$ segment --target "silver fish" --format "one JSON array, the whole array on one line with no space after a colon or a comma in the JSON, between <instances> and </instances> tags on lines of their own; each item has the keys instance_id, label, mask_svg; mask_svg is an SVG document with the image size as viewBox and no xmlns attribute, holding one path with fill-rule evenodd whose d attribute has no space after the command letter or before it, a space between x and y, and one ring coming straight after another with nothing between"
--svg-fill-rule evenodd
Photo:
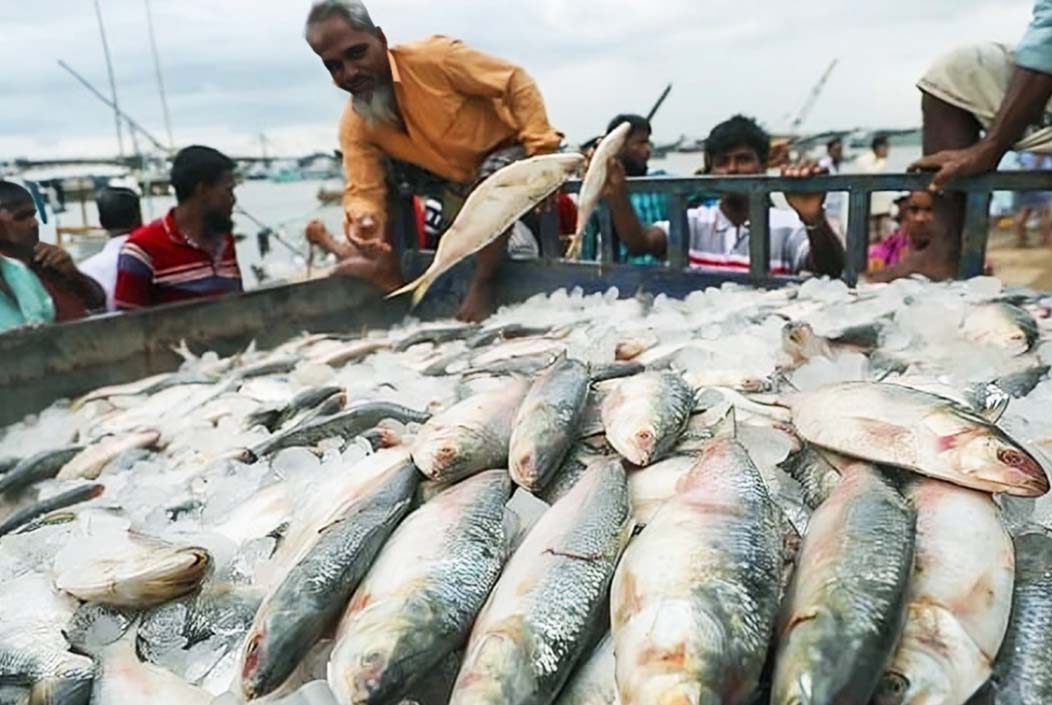
<instances>
[{"instance_id":1,"label":"silver fish","mask_svg":"<svg viewBox=\"0 0 1052 705\"><path fill-rule=\"evenodd\" d=\"M1016 306L1005 303L992 303L973 307L968 313L961 327L961 334L971 342L999 347L1014 355L1021 355L1032 350L1041 336L1037 323L1031 314Z\"/></svg>"},{"instance_id":2,"label":"silver fish","mask_svg":"<svg viewBox=\"0 0 1052 705\"><path fill-rule=\"evenodd\" d=\"M511 482L506 472L497 470L480 474L453 487L407 517L386 545L353 597L337 631L337 641L328 666L328 682L341 705L380 705L394 701L447 655L464 647L471 625L500 574L511 541L504 528L505 504L511 494Z\"/></svg>"},{"instance_id":3,"label":"silver fish","mask_svg":"<svg viewBox=\"0 0 1052 705\"><path fill-rule=\"evenodd\" d=\"M87 502L101 496L105 489L103 485L83 485L53 496L23 508L0 521L0 537L23 528L40 518L51 513Z\"/></svg>"},{"instance_id":4,"label":"silver fish","mask_svg":"<svg viewBox=\"0 0 1052 705\"><path fill-rule=\"evenodd\" d=\"M513 421L528 388L525 381L512 378L500 389L476 395L461 402L434 417L423 426L412 448L413 461L423 474L432 480L453 482L482 471L506 466Z\"/></svg>"},{"instance_id":5,"label":"silver fish","mask_svg":"<svg viewBox=\"0 0 1052 705\"><path fill-rule=\"evenodd\" d=\"M618 461L594 465L569 493L542 516L510 560L472 630L463 665L450 700L450 705L546 705L552 702L587 649L605 607L610 581L631 529L625 472Z\"/></svg>"},{"instance_id":6,"label":"silver fish","mask_svg":"<svg viewBox=\"0 0 1052 705\"><path fill-rule=\"evenodd\" d=\"M731 439L714 440L699 456L691 473L682 480L678 493L666 503L626 551L616 574L611 594L611 623L617 661L617 682L621 705L649 705L653 703L724 703L728 705L749 705L758 688L781 598L783 528L760 473L743 447Z\"/></svg>"},{"instance_id":7,"label":"silver fish","mask_svg":"<svg viewBox=\"0 0 1052 705\"><path fill-rule=\"evenodd\" d=\"M631 123L626 121L619 125L602 139L595 149L582 184L579 199L577 224L574 237L567 252L567 259L575 259L580 255L584 234L592 216L599 204L608 179L609 162L618 156L633 129Z\"/></svg>"},{"instance_id":8,"label":"silver fish","mask_svg":"<svg viewBox=\"0 0 1052 705\"><path fill-rule=\"evenodd\" d=\"M582 662L556 700L554 705L615 705L619 702L615 674L615 663L614 640L610 633L603 637L590 656Z\"/></svg>"},{"instance_id":9,"label":"silver fish","mask_svg":"<svg viewBox=\"0 0 1052 705\"><path fill-rule=\"evenodd\" d=\"M476 349L502 342L519 338L543 336L552 330L550 326L530 326L515 323L492 327L487 327L466 341L468 349Z\"/></svg>"},{"instance_id":10,"label":"silver fish","mask_svg":"<svg viewBox=\"0 0 1052 705\"><path fill-rule=\"evenodd\" d=\"M212 563L209 551L199 547L178 547L143 538L128 536L135 551L120 554L113 558L98 559L72 566L60 572L55 581L56 587L84 601L91 601L117 607L147 608L184 595L196 589L204 579Z\"/></svg>"},{"instance_id":11,"label":"silver fish","mask_svg":"<svg viewBox=\"0 0 1052 705\"><path fill-rule=\"evenodd\" d=\"M834 360L841 354L850 352L869 353L880 346L880 327L873 325L847 329L838 335L826 337L818 336L809 324L800 322L787 323L782 332L782 350L791 357L794 365L799 366L813 359L821 357Z\"/></svg>"},{"instance_id":12,"label":"silver fish","mask_svg":"<svg viewBox=\"0 0 1052 705\"><path fill-rule=\"evenodd\" d=\"M249 451L249 458L258 459L275 453L285 448L314 445L328 438L339 437L349 440L374 427L383 420L392 419L404 423L425 423L430 417L430 413L413 410L395 403L366 401L352 404L344 411L334 416L317 419L273 436Z\"/></svg>"},{"instance_id":13,"label":"silver fish","mask_svg":"<svg viewBox=\"0 0 1052 705\"><path fill-rule=\"evenodd\" d=\"M590 384L588 367L581 362L563 357L536 379L523 401L513 422L509 451L509 471L516 484L533 493L543 489L564 460L576 436L577 427L587 399Z\"/></svg>"},{"instance_id":14,"label":"silver fish","mask_svg":"<svg viewBox=\"0 0 1052 705\"><path fill-rule=\"evenodd\" d=\"M626 460L643 468L660 459L675 446L689 422L694 406L694 392L677 373L646 373L622 380L603 402L601 413L608 441Z\"/></svg>"},{"instance_id":15,"label":"silver fish","mask_svg":"<svg viewBox=\"0 0 1052 705\"><path fill-rule=\"evenodd\" d=\"M76 600L54 592L47 576L30 573L4 583L0 604L17 605L19 609L9 609L0 614L0 682L29 687L31 705L89 705L95 668L91 659L71 653L62 631L76 610Z\"/></svg>"},{"instance_id":16,"label":"silver fish","mask_svg":"<svg viewBox=\"0 0 1052 705\"><path fill-rule=\"evenodd\" d=\"M873 467L860 464L852 466L830 498L812 516L779 624L772 705L828 705L869 702L893 653L905 618L908 585L913 564L916 515L902 497Z\"/></svg>"},{"instance_id":17,"label":"silver fish","mask_svg":"<svg viewBox=\"0 0 1052 705\"><path fill-rule=\"evenodd\" d=\"M421 301L429 288L437 279L463 259L477 252L506 232L520 218L561 187L568 177L580 169L584 161L582 154L558 153L519 161L501 169L485 180L469 195L455 221L443 236L431 266L420 278L390 295L394 297L411 292L414 306Z\"/></svg>"},{"instance_id":18,"label":"silver fish","mask_svg":"<svg viewBox=\"0 0 1052 705\"><path fill-rule=\"evenodd\" d=\"M430 344L437 345L454 341L463 340L475 333L478 329L478 325L460 324L459 325L427 328L411 333L397 343L394 347L395 352L403 352L417 345L424 344Z\"/></svg>"},{"instance_id":19,"label":"silver fish","mask_svg":"<svg viewBox=\"0 0 1052 705\"><path fill-rule=\"evenodd\" d=\"M911 388L896 385L850 382L789 395L786 401L791 410L792 422L800 436L811 443L837 452L904 469L981 491L1022 496L1041 496L1049 491L1049 480L1039 463L1021 446L985 418L949 400Z\"/></svg>"},{"instance_id":20,"label":"silver fish","mask_svg":"<svg viewBox=\"0 0 1052 705\"><path fill-rule=\"evenodd\" d=\"M1012 613L1006 636L996 661L992 685L992 693L988 702L994 705L1045 705L1052 701L1052 671L1049 667L1048 654L1052 652L1052 537L1040 532L1027 532L1015 539L1016 569Z\"/></svg>"},{"instance_id":21,"label":"silver fish","mask_svg":"<svg viewBox=\"0 0 1052 705\"><path fill-rule=\"evenodd\" d=\"M791 477L800 483L804 502L812 509L816 509L828 499L840 481L840 474L821 452L808 444L801 452L792 455L779 467Z\"/></svg>"},{"instance_id":22,"label":"silver fish","mask_svg":"<svg viewBox=\"0 0 1052 705\"><path fill-rule=\"evenodd\" d=\"M908 496L918 515L914 576L910 585L906 624L895 654L873 701L875 705L962 705L990 678L994 661L1007 629L1011 609L1015 554L1012 541L1002 523L998 509L989 496L935 480L924 480L909 487Z\"/></svg>"},{"instance_id":23,"label":"silver fish","mask_svg":"<svg viewBox=\"0 0 1052 705\"><path fill-rule=\"evenodd\" d=\"M96 480L108 464L124 453L131 450L154 447L161 439L160 431L148 430L114 437L98 441L85 449L62 467L56 477L60 480L74 480L79 479Z\"/></svg>"},{"instance_id":24,"label":"silver fish","mask_svg":"<svg viewBox=\"0 0 1052 705\"><path fill-rule=\"evenodd\" d=\"M247 701L269 695L283 685L309 650L336 621L383 544L409 509L419 476L412 466L402 466L385 475L335 523L322 530L314 544L292 569L281 584L268 596L257 615L240 660L240 689Z\"/></svg>"},{"instance_id":25,"label":"silver fish","mask_svg":"<svg viewBox=\"0 0 1052 705\"><path fill-rule=\"evenodd\" d=\"M555 473L551 480L537 496L549 505L553 505L569 492L577 482L585 473L592 463L603 460L608 456L596 450L585 442L578 442L569 451L560 467Z\"/></svg>"},{"instance_id":26,"label":"silver fish","mask_svg":"<svg viewBox=\"0 0 1052 705\"><path fill-rule=\"evenodd\" d=\"M628 481L634 520L641 526L648 525L668 500L676 496L680 483L692 470L697 459L691 455L674 455L645 468L629 471Z\"/></svg>"},{"instance_id":27,"label":"silver fish","mask_svg":"<svg viewBox=\"0 0 1052 705\"><path fill-rule=\"evenodd\" d=\"M84 446L78 445L43 451L22 460L6 473L0 476L0 494L5 493L14 494L33 484L54 478L63 466L84 450Z\"/></svg>"}]
</instances>

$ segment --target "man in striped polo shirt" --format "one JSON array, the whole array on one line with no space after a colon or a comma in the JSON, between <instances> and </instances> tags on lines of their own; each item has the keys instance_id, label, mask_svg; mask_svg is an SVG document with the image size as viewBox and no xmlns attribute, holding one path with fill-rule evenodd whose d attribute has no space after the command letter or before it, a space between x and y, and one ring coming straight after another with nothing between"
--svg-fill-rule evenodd
<instances>
[{"instance_id":1,"label":"man in striped polo shirt","mask_svg":"<svg viewBox=\"0 0 1052 705\"><path fill-rule=\"evenodd\" d=\"M770 272L775 275L791 275L806 271L835 277L841 274L846 259L843 244L827 220L824 208L825 193L786 194L786 198L793 211L770 208L769 222L771 251ZM743 273L749 272L750 233L748 197L743 194L725 194L716 206L702 206L688 211L691 267L708 271ZM770 150L770 136L753 120L740 115L715 127L706 142L706 172L720 176L764 174ZM633 255L649 254L665 258L670 225L666 220L645 228L635 213L628 196L624 171L611 164L608 191L611 214L620 239ZM816 165L801 165L783 169L784 176L805 178L820 172Z\"/></svg>"},{"instance_id":2,"label":"man in striped polo shirt","mask_svg":"<svg viewBox=\"0 0 1052 705\"><path fill-rule=\"evenodd\" d=\"M171 182L176 194L177 206L164 216L133 233L120 251L115 301L118 308L128 310L242 292L242 280L232 234L236 163L212 148L193 146L180 151L173 162Z\"/></svg>"}]
</instances>

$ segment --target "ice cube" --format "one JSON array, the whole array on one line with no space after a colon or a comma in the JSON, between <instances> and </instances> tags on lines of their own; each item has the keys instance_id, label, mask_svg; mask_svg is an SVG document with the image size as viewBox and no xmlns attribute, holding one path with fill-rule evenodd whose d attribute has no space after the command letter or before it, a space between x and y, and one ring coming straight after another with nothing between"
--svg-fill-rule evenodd
<instances>
[{"instance_id":1,"label":"ice cube","mask_svg":"<svg viewBox=\"0 0 1052 705\"><path fill-rule=\"evenodd\" d=\"M308 481L316 475L322 463L315 454L305 448L298 447L281 450L270 464L273 472L281 478L293 481Z\"/></svg>"},{"instance_id":2,"label":"ice cube","mask_svg":"<svg viewBox=\"0 0 1052 705\"><path fill-rule=\"evenodd\" d=\"M214 637L193 645L186 652L185 659L186 665L184 679L196 685L201 683L213 670L230 650L230 646L226 637Z\"/></svg>"},{"instance_id":3,"label":"ice cube","mask_svg":"<svg viewBox=\"0 0 1052 705\"><path fill-rule=\"evenodd\" d=\"M1000 296L1003 291L1003 283L998 279L994 277L976 277L966 282L966 297L969 301L976 302L980 302L989 301Z\"/></svg>"}]
</instances>

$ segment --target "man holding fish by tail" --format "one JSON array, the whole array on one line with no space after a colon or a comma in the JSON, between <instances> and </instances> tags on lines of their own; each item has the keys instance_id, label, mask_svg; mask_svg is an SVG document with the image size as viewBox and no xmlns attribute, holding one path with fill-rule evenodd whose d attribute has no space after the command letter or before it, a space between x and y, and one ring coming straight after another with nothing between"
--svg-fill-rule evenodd
<instances>
[{"instance_id":1,"label":"man holding fish by tail","mask_svg":"<svg viewBox=\"0 0 1052 705\"><path fill-rule=\"evenodd\" d=\"M517 160L558 151L564 136L550 125L539 89L523 69L465 46L457 40L439 36L409 44L391 46L360 0L317 0L307 19L306 39L337 85L353 96L339 123L347 187L344 199L346 236L353 254L341 264L341 271L353 273L388 293L404 284L399 262L391 247L389 196L397 191L441 197L446 223L451 222L468 195L485 178ZM479 251L475 277L458 313L460 319L476 322L488 317L493 306L493 281L508 250L508 233Z\"/></svg>"}]
</instances>

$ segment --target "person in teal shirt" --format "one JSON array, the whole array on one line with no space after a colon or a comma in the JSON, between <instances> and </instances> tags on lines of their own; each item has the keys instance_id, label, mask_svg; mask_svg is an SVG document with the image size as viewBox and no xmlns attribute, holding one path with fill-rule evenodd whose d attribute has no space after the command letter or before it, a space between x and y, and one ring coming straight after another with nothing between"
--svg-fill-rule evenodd
<instances>
[{"instance_id":1,"label":"person in teal shirt","mask_svg":"<svg viewBox=\"0 0 1052 705\"><path fill-rule=\"evenodd\" d=\"M53 301L35 274L27 267L16 260L0 255L0 335L20 328L49 324L55 321L55 309Z\"/></svg>"},{"instance_id":2,"label":"person in teal shirt","mask_svg":"<svg viewBox=\"0 0 1052 705\"><path fill-rule=\"evenodd\" d=\"M652 131L650 121L639 115L623 114L611 120L606 135L627 121L633 128L617 158L628 177L661 176L662 172L649 173L649 162L652 155L651 135ZM669 201L665 194L653 192L633 192L629 195L632 206L644 227L669 220ZM593 216L584 234L580 259L586 261L594 261L598 259L600 229L598 216ZM618 261L635 264L660 264L663 260L650 255L632 255L622 243L618 242Z\"/></svg>"}]
</instances>

